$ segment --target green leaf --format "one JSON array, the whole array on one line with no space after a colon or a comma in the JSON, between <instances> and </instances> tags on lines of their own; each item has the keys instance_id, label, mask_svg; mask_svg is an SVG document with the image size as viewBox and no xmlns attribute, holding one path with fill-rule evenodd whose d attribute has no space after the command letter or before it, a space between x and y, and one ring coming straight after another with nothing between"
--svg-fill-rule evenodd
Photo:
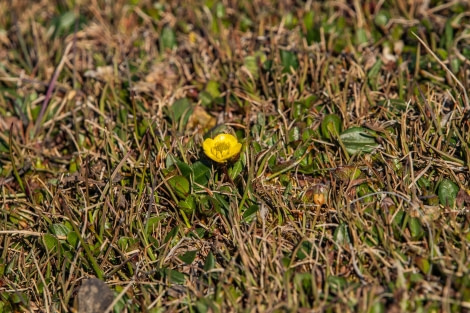
<instances>
[{"instance_id":1,"label":"green leaf","mask_svg":"<svg viewBox=\"0 0 470 313\"><path fill-rule=\"evenodd\" d=\"M225 11L226 11L224 6L222 2L218 2L215 6L215 13L216 17L220 19L224 17L225 15Z\"/></svg>"},{"instance_id":2,"label":"green leaf","mask_svg":"<svg viewBox=\"0 0 470 313\"><path fill-rule=\"evenodd\" d=\"M175 270L167 269L166 272L166 274L169 279L171 283L176 284L184 284L186 278L184 274L179 272Z\"/></svg>"},{"instance_id":3,"label":"green leaf","mask_svg":"<svg viewBox=\"0 0 470 313\"><path fill-rule=\"evenodd\" d=\"M294 283L296 286L298 290L302 290L307 292L311 290L312 290L312 285L315 280L311 273L296 273L294 277Z\"/></svg>"},{"instance_id":4,"label":"green leaf","mask_svg":"<svg viewBox=\"0 0 470 313\"><path fill-rule=\"evenodd\" d=\"M327 280L328 284L332 287L333 290L343 290L348 284L346 278L339 276L328 276Z\"/></svg>"},{"instance_id":5,"label":"green leaf","mask_svg":"<svg viewBox=\"0 0 470 313\"><path fill-rule=\"evenodd\" d=\"M207 195L203 195L198 198L198 212L206 216L211 216L220 210L220 205L214 198Z\"/></svg>"},{"instance_id":6,"label":"green leaf","mask_svg":"<svg viewBox=\"0 0 470 313\"><path fill-rule=\"evenodd\" d=\"M129 238L127 237L120 237L117 242L117 244L120 250L126 251L128 247L129 242Z\"/></svg>"},{"instance_id":7,"label":"green leaf","mask_svg":"<svg viewBox=\"0 0 470 313\"><path fill-rule=\"evenodd\" d=\"M335 276L331 275L333 276L328 276L328 278L326 280L328 283L331 290L331 291L335 292L339 292L342 290L346 289L348 285L348 281L344 277L340 276Z\"/></svg>"},{"instance_id":8,"label":"green leaf","mask_svg":"<svg viewBox=\"0 0 470 313\"><path fill-rule=\"evenodd\" d=\"M183 255L179 256L179 259L188 265L192 263L194 260L198 252L198 250L192 250L184 253Z\"/></svg>"},{"instance_id":9,"label":"green leaf","mask_svg":"<svg viewBox=\"0 0 470 313\"><path fill-rule=\"evenodd\" d=\"M379 59L372 67L369 71L367 75L368 77L368 81L373 90L376 90L377 88L377 78L382 66L382 61Z\"/></svg>"},{"instance_id":10,"label":"green leaf","mask_svg":"<svg viewBox=\"0 0 470 313\"><path fill-rule=\"evenodd\" d=\"M181 198L186 198L189 193L190 189L190 184L188 180L183 176L173 176L175 177L171 177L168 181L168 183L177 196Z\"/></svg>"},{"instance_id":11,"label":"green leaf","mask_svg":"<svg viewBox=\"0 0 470 313\"><path fill-rule=\"evenodd\" d=\"M311 255L312 250L313 246L311 242L309 241L303 241L300 245L299 250L298 248L297 253L296 255L299 260L302 260Z\"/></svg>"},{"instance_id":12,"label":"green leaf","mask_svg":"<svg viewBox=\"0 0 470 313\"><path fill-rule=\"evenodd\" d=\"M66 239L69 244L73 247L75 248L77 245L79 241L79 237L78 235L75 231L71 231L67 234L67 238Z\"/></svg>"},{"instance_id":13,"label":"green leaf","mask_svg":"<svg viewBox=\"0 0 470 313\"><path fill-rule=\"evenodd\" d=\"M189 195L186 199L179 201L178 204L179 209L183 211L186 215L192 215L194 212L196 208L196 203L195 198L193 195Z\"/></svg>"},{"instance_id":14,"label":"green leaf","mask_svg":"<svg viewBox=\"0 0 470 313\"><path fill-rule=\"evenodd\" d=\"M174 227L169 231L165 237L164 242L165 243L166 243L170 240L172 239L177 235L179 228L180 227L176 226Z\"/></svg>"},{"instance_id":15,"label":"green leaf","mask_svg":"<svg viewBox=\"0 0 470 313\"><path fill-rule=\"evenodd\" d=\"M280 52L281 62L284 68L283 71L285 73L289 73L291 72L291 68L295 70L297 70L299 66L298 58L297 58L296 54L290 51L282 50L280 50Z\"/></svg>"},{"instance_id":16,"label":"green leaf","mask_svg":"<svg viewBox=\"0 0 470 313\"><path fill-rule=\"evenodd\" d=\"M204 90L198 94L198 98L201 102L203 106L207 107L208 106L213 102L213 98L210 94L210 93Z\"/></svg>"},{"instance_id":17,"label":"green leaf","mask_svg":"<svg viewBox=\"0 0 470 313\"><path fill-rule=\"evenodd\" d=\"M453 206L455 202L459 189L459 187L452 181L448 179L443 179L439 185L438 192L438 196L441 204L447 206Z\"/></svg>"},{"instance_id":18,"label":"green leaf","mask_svg":"<svg viewBox=\"0 0 470 313\"><path fill-rule=\"evenodd\" d=\"M66 12L60 16L53 19L52 18L52 23L54 26L54 31L52 35L55 38L60 36L69 31L75 23L76 17L75 13L73 11L70 11Z\"/></svg>"},{"instance_id":19,"label":"green leaf","mask_svg":"<svg viewBox=\"0 0 470 313\"><path fill-rule=\"evenodd\" d=\"M207 84L205 88L205 91L209 93L212 98L214 99L220 96L221 93L219 89L220 85L218 81L212 80L210 80Z\"/></svg>"},{"instance_id":20,"label":"green leaf","mask_svg":"<svg viewBox=\"0 0 470 313\"><path fill-rule=\"evenodd\" d=\"M196 302L196 306L195 304L198 313L205 313L212 312L209 308L208 303L207 305L208 300L204 298L200 299Z\"/></svg>"},{"instance_id":21,"label":"green leaf","mask_svg":"<svg viewBox=\"0 0 470 313\"><path fill-rule=\"evenodd\" d=\"M210 168L203 163L199 161L196 162L192 164L192 168L194 175L193 181L201 185L206 186L209 180L211 171Z\"/></svg>"},{"instance_id":22,"label":"green leaf","mask_svg":"<svg viewBox=\"0 0 470 313\"><path fill-rule=\"evenodd\" d=\"M255 55L248 56L244 58L244 65L245 67L253 76L256 80L259 76L259 65L257 64L263 64L267 59L265 54L260 51L259 51L254 54Z\"/></svg>"},{"instance_id":23,"label":"green leaf","mask_svg":"<svg viewBox=\"0 0 470 313\"><path fill-rule=\"evenodd\" d=\"M339 178L341 180L345 181L354 180L360 177L361 173L362 173L360 169L356 167L350 166L342 166L344 167L339 167L335 172L335 177Z\"/></svg>"},{"instance_id":24,"label":"green leaf","mask_svg":"<svg viewBox=\"0 0 470 313\"><path fill-rule=\"evenodd\" d=\"M367 37L367 33L364 28L358 28L356 32L356 44L359 45L367 43L368 39Z\"/></svg>"},{"instance_id":25,"label":"green leaf","mask_svg":"<svg viewBox=\"0 0 470 313\"><path fill-rule=\"evenodd\" d=\"M456 74L459 72L461 64L462 64L460 60L457 58L451 58L450 63L452 72Z\"/></svg>"},{"instance_id":26,"label":"green leaf","mask_svg":"<svg viewBox=\"0 0 470 313\"><path fill-rule=\"evenodd\" d=\"M161 215L163 214L156 216L154 216L150 217L147 221L145 225L145 230L146 234L150 234L154 229L155 228L154 226L156 225L166 217L166 215Z\"/></svg>"},{"instance_id":27,"label":"green leaf","mask_svg":"<svg viewBox=\"0 0 470 313\"><path fill-rule=\"evenodd\" d=\"M305 37L306 37L308 45L310 45L314 42L318 42L321 40L321 36L320 32L319 27L315 27L315 23L314 19L315 15L314 11L308 11L310 12L306 12L304 16L303 21L306 31Z\"/></svg>"},{"instance_id":28,"label":"green leaf","mask_svg":"<svg viewBox=\"0 0 470 313\"><path fill-rule=\"evenodd\" d=\"M208 271L214 268L215 266L215 258L212 252L209 252L205 261L204 266L204 270L207 271Z\"/></svg>"},{"instance_id":29,"label":"green leaf","mask_svg":"<svg viewBox=\"0 0 470 313\"><path fill-rule=\"evenodd\" d=\"M307 11L309 12L305 12L305 14L303 18L303 22L305 27L307 30L313 28L314 28L314 11Z\"/></svg>"},{"instance_id":30,"label":"green leaf","mask_svg":"<svg viewBox=\"0 0 470 313\"><path fill-rule=\"evenodd\" d=\"M243 159L241 156L233 165L233 166L229 168L228 172L229 176L232 180L236 180L234 179L239 176L243 169Z\"/></svg>"},{"instance_id":31,"label":"green leaf","mask_svg":"<svg viewBox=\"0 0 470 313\"><path fill-rule=\"evenodd\" d=\"M43 242L46 249L49 253L52 253L56 251L60 251L60 243L59 241L54 235L45 233L43 236Z\"/></svg>"},{"instance_id":32,"label":"green leaf","mask_svg":"<svg viewBox=\"0 0 470 313\"><path fill-rule=\"evenodd\" d=\"M299 140L300 138L300 131L299 127L295 126L291 128L288 133L288 143L291 143Z\"/></svg>"},{"instance_id":33,"label":"green leaf","mask_svg":"<svg viewBox=\"0 0 470 313\"><path fill-rule=\"evenodd\" d=\"M321 126L321 132L323 137L327 139L334 138L338 137L341 132L342 128L342 123L341 119L338 115L334 114L328 114L330 115L326 115L322 121Z\"/></svg>"},{"instance_id":34,"label":"green leaf","mask_svg":"<svg viewBox=\"0 0 470 313\"><path fill-rule=\"evenodd\" d=\"M398 212L394 213L394 218L392 221L392 226L394 226L394 228L399 229L403 226L402 225L404 222L406 214L405 213L403 210L399 210Z\"/></svg>"},{"instance_id":35,"label":"green leaf","mask_svg":"<svg viewBox=\"0 0 470 313\"><path fill-rule=\"evenodd\" d=\"M297 18L292 12L288 12L285 16L285 26L290 30L294 28L298 23L298 19Z\"/></svg>"},{"instance_id":36,"label":"green leaf","mask_svg":"<svg viewBox=\"0 0 470 313\"><path fill-rule=\"evenodd\" d=\"M191 109L191 105L190 101L186 98L182 98L177 100L176 100L173 104L170 109L170 116L174 122L178 122L185 113L186 113L185 118L183 121L184 124L189 118Z\"/></svg>"},{"instance_id":37,"label":"green leaf","mask_svg":"<svg viewBox=\"0 0 470 313\"><path fill-rule=\"evenodd\" d=\"M342 246L350 243L349 233L348 232L347 225L343 223L342 223L335 229L334 234L334 240L338 245Z\"/></svg>"},{"instance_id":38,"label":"green leaf","mask_svg":"<svg viewBox=\"0 0 470 313\"><path fill-rule=\"evenodd\" d=\"M425 274L429 274L429 273L431 269L431 265L428 259L421 257L417 256L414 261L417 267Z\"/></svg>"},{"instance_id":39,"label":"green leaf","mask_svg":"<svg viewBox=\"0 0 470 313\"><path fill-rule=\"evenodd\" d=\"M171 28L167 26L168 27L163 28L160 39L161 52L167 49L172 49L177 46L176 45L176 37L175 33Z\"/></svg>"},{"instance_id":40,"label":"green leaf","mask_svg":"<svg viewBox=\"0 0 470 313\"><path fill-rule=\"evenodd\" d=\"M375 16L374 21L377 26L385 27L388 22L389 22L390 18L390 14L388 11L384 10L380 10Z\"/></svg>"},{"instance_id":41,"label":"green leaf","mask_svg":"<svg viewBox=\"0 0 470 313\"><path fill-rule=\"evenodd\" d=\"M252 219L259 210L259 206L255 204L253 204L244 212L242 217L245 222L248 222L252 220Z\"/></svg>"},{"instance_id":42,"label":"green leaf","mask_svg":"<svg viewBox=\"0 0 470 313\"><path fill-rule=\"evenodd\" d=\"M192 174L192 167L187 164L178 160L177 159L176 164L177 166L183 176L189 179L191 174Z\"/></svg>"},{"instance_id":43,"label":"green leaf","mask_svg":"<svg viewBox=\"0 0 470 313\"><path fill-rule=\"evenodd\" d=\"M415 217L411 217L408 223L408 224L411 235L413 238L413 240L419 240L425 233L423 228L419 219Z\"/></svg>"},{"instance_id":44,"label":"green leaf","mask_svg":"<svg viewBox=\"0 0 470 313\"><path fill-rule=\"evenodd\" d=\"M242 32L246 32L253 24L252 20L247 16L244 13L240 18L240 28Z\"/></svg>"},{"instance_id":45,"label":"green leaf","mask_svg":"<svg viewBox=\"0 0 470 313\"><path fill-rule=\"evenodd\" d=\"M206 233L206 230L204 228L200 227L199 227L189 234L190 238L191 237L202 239Z\"/></svg>"},{"instance_id":46,"label":"green leaf","mask_svg":"<svg viewBox=\"0 0 470 313\"><path fill-rule=\"evenodd\" d=\"M363 183L358 186L356 190L357 194L359 197L363 197L373 192L367 183ZM373 198L370 196L366 196L368 197L363 198L363 201L367 203L369 203L373 201Z\"/></svg>"},{"instance_id":47,"label":"green leaf","mask_svg":"<svg viewBox=\"0 0 470 313\"><path fill-rule=\"evenodd\" d=\"M227 214L230 210L230 206L223 195L216 193L215 195L214 193L214 198L211 198L213 204L216 208L218 212L224 215L228 215Z\"/></svg>"},{"instance_id":48,"label":"green leaf","mask_svg":"<svg viewBox=\"0 0 470 313\"><path fill-rule=\"evenodd\" d=\"M455 22L454 20L449 18L446 23L444 31L445 47L446 50L449 51L451 50L454 43L454 37L452 23Z\"/></svg>"},{"instance_id":49,"label":"green leaf","mask_svg":"<svg viewBox=\"0 0 470 313\"><path fill-rule=\"evenodd\" d=\"M340 139L349 154L354 154L362 152L370 153L379 146L375 139L375 133L368 129L361 127L352 127L343 132L340 136Z\"/></svg>"},{"instance_id":50,"label":"green leaf","mask_svg":"<svg viewBox=\"0 0 470 313\"><path fill-rule=\"evenodd\" d=\"M52 234L63 237L67 236L67 235L71 230L64 225L64 224L57 223L52 225L49 228Z\"/></svg>"},{"instance_id":51,"label":"green leaf","mask_svg":"<svg viewBox=\"0 0 470 313\"><path fill-rule=\"evenodd\" d=\"M13 293L10 293L10 301L14 303L15 304L20 304L27 305L27 302L26 302L28 298L23 292L19 292L17 291ZM2 293L2 297L3 295L5 293Z\"/></svg>"},{"instance_id":52,"label":"green leaf","mask_svg":"<svg viewBox=\"0 0 470 313\"><path fill-rule=\"evenodd\" d=\"M244 62L243 62L245 67L252 75L256 80L259 77L258 66L255 56L248 56L244 58Z\"/></svg>"}]
</instances>

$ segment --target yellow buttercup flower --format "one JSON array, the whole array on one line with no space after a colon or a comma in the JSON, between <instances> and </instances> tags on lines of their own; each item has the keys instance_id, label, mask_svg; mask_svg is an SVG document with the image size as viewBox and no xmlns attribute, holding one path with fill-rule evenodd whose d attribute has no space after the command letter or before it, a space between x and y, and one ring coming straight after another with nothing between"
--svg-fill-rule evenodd
<instances>
[{"instance_id":1,"label":"yellow buttercup flower","mask_svg":"<svg viewBox=\"0 0 470 313\"><path fill-rule=\"evenodd\" d=\"M219 163L224 163L235 156L240 152L242 145L243 144L239 143L236 137L230 134L218 134L214 139L208 138L203 143L203 149L206 155L213 160Z\"/></svg>"}]
</instances>

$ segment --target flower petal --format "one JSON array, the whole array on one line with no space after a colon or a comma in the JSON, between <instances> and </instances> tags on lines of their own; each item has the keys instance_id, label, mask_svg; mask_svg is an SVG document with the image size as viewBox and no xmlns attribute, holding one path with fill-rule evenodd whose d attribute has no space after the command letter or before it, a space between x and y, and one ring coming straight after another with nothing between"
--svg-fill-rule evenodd
<instances>
[{"instance_id":1,"label":"flower petal","mask_svg":"<svg viewBox=\"0 0 470 313\"><path fill-rule=\"evenodd\" d=\"M211 149L214 145L214 140L210 138L208 138L204 140L203 145L203 149L206 154L212 153L210 151Z\"/></svg>"},{"instance_id":2,"label":"flower petal","mask_svg":"<svg viewBox=\"0 0 470 313\"><path fill-rule=\"evenodd\" d=\"M242 146L242 144L237 142L236 145L231 148L231 152L232 156L234 156L238 154L241 150Z\"/></svg>"},{"instance_id":3,"label":"flower petal","mask_svg":"<svg viewBox=\"0 0 470 313\"><path fill-rule=\"evenodd\" d=\"M203 143L203 149L206 155L213 160L219 163L223 163L235 156L240 152L242 145L238 141L236 137L230 134L223 133L218 135L214 139L208 138Z\"/></svg>"},{"instance_id":4,"label":"flower petal","mask_svg":"<svg viewBox=\"0 0 470 313\"><path fill-rule=\"evenodd\" d=\"M221 162L218 159L218 157L212 153L212 149L214 146L215 142L213 139L209 138L203 141L203 149L205 154L211 159L217 162Z\"/></svg>"}]
</instances>

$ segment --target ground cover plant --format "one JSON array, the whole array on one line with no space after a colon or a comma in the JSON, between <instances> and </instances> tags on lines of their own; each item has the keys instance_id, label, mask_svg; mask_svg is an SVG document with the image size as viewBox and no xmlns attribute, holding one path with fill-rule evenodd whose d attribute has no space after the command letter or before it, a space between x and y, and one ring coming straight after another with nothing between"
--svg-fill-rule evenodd
<instances>
[{"instance_id":1,"label":"ground cover plant","mask_svg":"<svg viewBox=\"0 0 470 313\"><path fill-rule=\"evenodd\" d=\"M90 300L112 312L462 312L470 308L469 128L470 7L467 1L293 1L230 1L0 1L0 312L81 312L80 301ZM96 299L85 292L94 286L104 289Z\"/></svg>"}]
</instances>

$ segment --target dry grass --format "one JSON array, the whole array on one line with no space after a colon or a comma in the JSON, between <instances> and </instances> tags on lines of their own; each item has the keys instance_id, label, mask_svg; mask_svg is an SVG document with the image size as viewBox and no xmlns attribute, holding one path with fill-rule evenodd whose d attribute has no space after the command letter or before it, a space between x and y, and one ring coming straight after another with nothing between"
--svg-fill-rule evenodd
<instances>
[{"instance_id":1,"label":"dry grass","mask_svg":"<svg viewBox=\"0 0 470 313\"><path fill-rule=\"evenodd\" d=\"M116 296L114 312L404 312L461 312L470 309L469 146L468 104L470 44L469 7L466 1L307 1L224 1L128 1L54 2L0 1L0 130L0 180L1 192L0 253L0 312L75 312L79 288L86 278L96 277L106 282ZM239 160L221 167L208 160L200 148L205 135L226 130L237 135L244 145ZM373 151L352 154L351 143L342 135L325 133L321 123L330 113L339 116L343 131L358 125L372 131ZM181 210L184 201L193 205L195 211Z\"/></svg>"}]
</instances>

